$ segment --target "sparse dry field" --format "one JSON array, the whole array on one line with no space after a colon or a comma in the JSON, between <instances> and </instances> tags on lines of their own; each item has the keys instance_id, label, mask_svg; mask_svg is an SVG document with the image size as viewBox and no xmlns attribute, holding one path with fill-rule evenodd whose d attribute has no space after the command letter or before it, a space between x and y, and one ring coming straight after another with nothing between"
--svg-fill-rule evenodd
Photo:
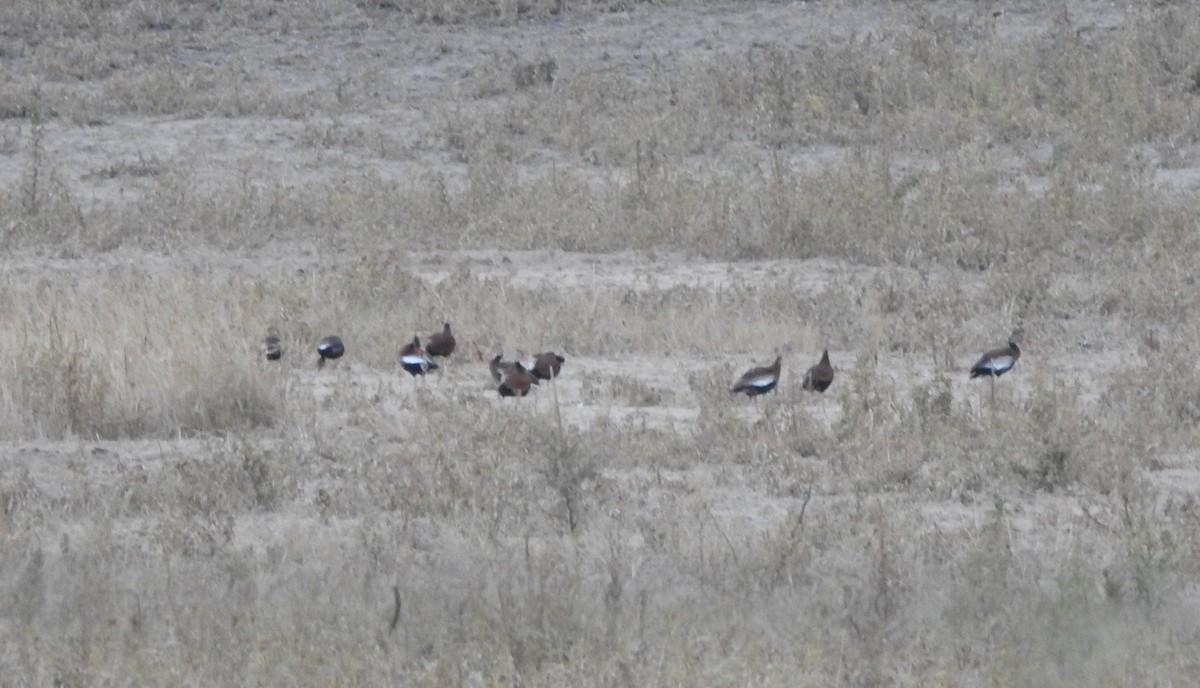
<instances>
[{"instance_id":1,"label":"sparse dry field","mask_svg":"<svg viewBox=\"0 0 1200 688\"><path fill-rule=\"evenodd\" d=\"M0 685L723 686L1184 686L1200 684L1200 116L1200 10L1188 3L776 2L205 0L14 0L0 6L0 347ZM564 378L523 400L501 400L465 341L565 353ZM395 362L401 343L436 330L451 314L462 346L441 375L412 381ZM965 379L968 366L1019 324L1030 337L1020 364L995 387ZM731 380L790 344L779 390L755 403L728 395ZM828 347L839 377L823 397L802 392L800 378ZM349 350L339 366L316 371L315 340L338 332ZM260 361L257 344L274 325L289 349L281 366Z\"/></svg>"}]
</instances>

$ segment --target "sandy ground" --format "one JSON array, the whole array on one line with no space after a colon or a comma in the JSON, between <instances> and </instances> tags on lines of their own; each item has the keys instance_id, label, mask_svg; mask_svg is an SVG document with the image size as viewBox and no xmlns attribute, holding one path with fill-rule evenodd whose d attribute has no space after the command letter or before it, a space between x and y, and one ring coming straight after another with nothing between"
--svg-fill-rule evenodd
<instances>
[{"instance_id":1,"label":"sandy ground","mask_svg":"<svg viewBox=\"0 0 1200 688\"><path fill-rule=\"evenodd\" d=\"M505 80L515 59L552 53L562 74L614 73L636 80L648 70L677 70L698 55L740 54L771 42L787 48L802 48L816 36L865 38L907 15L905 9L877 3L858 7L828 3L712 3L685 9L641 6L634 12L618 12L585 18L563 17L538 25L495 28L423 26L408 30L374 22L265 36L237 32L195 41L169 34L168 55L182 65L238 70L248 94L259 88L282 100L294 99L299 114L308 98L316 112L343 109L344 114L289 117L244 116L205 118L98 116L81 123L51 121L46 124L46 153L86 210L108 203L128 203L136 199L146 180L138 171L167 169L183 159L196 178L226 179L232 171L251 180L257 172L286 170L293 182L320 181L345 170L375 170L385 179L401 179L438 171L452 181L462 176L441 141L443 101L484 90L499 72ZM998 17L995 3L928 2L930 17L957 17L981 33L1015 41L1033 33L1049 31L1056 15L1038 3L1005 3ZM1072 2L1069 19L1084 37L1121 24L1125 10L1104 2ZM7 124L13 150L0 157L0 183L12 183L23 173L25 144ZM845 152L824 144L788 152L796 166L816 166ZM1161 181L1184 190L1200 186L1200 176L1192 166L1162 170ZM555 163L557 152L526 148L521 165L531 170ZM93 84L46 83L45 91L88 92ZM330 105L331 90L347 91L345 106ZM345 144L329 149L313 143L328 138Z\"/></svg>"}]
</instances>

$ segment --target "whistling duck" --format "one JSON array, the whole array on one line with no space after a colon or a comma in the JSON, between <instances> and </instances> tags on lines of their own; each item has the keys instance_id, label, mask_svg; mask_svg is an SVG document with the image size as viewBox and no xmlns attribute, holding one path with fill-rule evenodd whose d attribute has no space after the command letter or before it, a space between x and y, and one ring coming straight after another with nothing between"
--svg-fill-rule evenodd
<instances>
[{"instance_id":1,"label":"whistling duck","mask_svg":"<svg viewBox=\"0 0 1200 688\"><path fill-rule=\"evenodd\" d=\"M731 390L731 394L744 393L749 397L754 397L769 392L775 388L780 377L782 356L778 354L773 364L768 367L754 367L742 375Z\"/></svg>"},{"instance_id":2,"label":"whistling duck","mask_svg":"<svg viewBox=\"0 0 1200 688\"><path fill-rule=\"evenodd\" d=\"M283 355L283 346L281 337L278 335L274 328L271 328L261 344L261 348L267 361L276 361L281 359Z\"/></svg>"},{"instance_id":3,"label":"whistling duck","mask_svg":"<svg viewBox=\"0 0 1200 688\"><path fill-rule=\"evenodd\" d=\"M518 396L523 397L527 395L532 385L537 384L537 379L523 366L522 361L518 360L510 364L501 364L501 376L498 391L501 397L509 397Z\"/></svg>"},{"instance_id":4,"label":"whistling duck","mask_svg":"<svg viewBox=\"0 0 1200 688\"><path fill-rule=\"evenodd\" d=\"M489 371L493 378L497 382L501 382L505 374L513 371L516 365L516 362L507 362L502 360L503 350L502 346L498 344L491 347L491 352L493 356L488 362ZM521 354L518 359L521 363L523 368L528 372L532 371L536 363L526 354ZM532 385L538 385L539 382L535 375L532 381ZM482 356L482 352L476 347L478 355Z\"/></svg>"},{"instance_id":5,"label":"whistling duck","mask_svg":"<svg viewBox=\"0 0 1200 688\"><path fill-rule=\"evenodd\" d=\"M411 342L402 347L400 354L400 361L402 368L413 376L424 375L429 371L438 369L438 365L430 360L421 346L419 338L415 336Z\"/></svg>"},{"instance_id":6,"label":"whistling duck","mask_svg":"<svg viewBox=\"0 0 1200 688\"><path fill-rule=\"evenodd\" d=\"M487 360L490 374L496 382L500 382L502 377L503 370L513 364L502 361L503 350L501 345L497 344L491 347L492 358ZM483 352L476 346L476 353L480 360L484 360Z\"/></svg>"},{"instance_id":7,"label":"whistling duck","mask_svg":"<svg viewBox=\"0 0 1200 688\"><path fill-rule=\"evenodd\" d=\"M344 345L340 337L331 335L320 340L317 345L317 351L319 358L317 365L318 369L322 368L328 360L338 359L343 356L345 350Z\"/></svg>"},{"instance_id":8,"label":"whistling duck","mask_svg":"<svg viewBox=\"0 0 1200 688\"><path fill-rule=\"evenodd\" d=\"M1023 340L1024 332L1022 328L1017 328L1012 333L1005 348L994 349L983 354L970 370L970 378L972 379L982 376L988 376L991 382L993 395L995 378L999 377L1013 368L1020 357L1021 351L1019 347Z\"/></svg>"},{"instance_id":9,"label":"whistling duck","mask_svg":"<svg viewBox=\"0 0 1200 688\"><path fill-rule=\"evenodd\" d=\"M538 379L547 380L558 377L560 373L562 364L565 362L565 358L552 352L545 352L533 355L533 367L530 372Z\"/></svg>"},{"instance_id":10,"label":"whistling duck","mask_svg":"<svg viewBox=\"0 0 1200 688\"><path fill-rule=\"evenodd\" d=\"M820 393L824 392L832 384L834 377L834 370L830 363L828 351L824 350L819 363L811 367L807 372L803 381L802 386L803 390L814 391Z\"/></svg>"},{"instance_id":11,"label":"whistling duck","mask_svg":"<svg viewBox=\"0 0 1200 688\"><path fill-rule=\"evenodd\" d=\"M485 359L484 353L473 341L471 346L475 347L475 357L481 360L487 360L487 371L492 373L492 379L497 382L504 377L504 373L511 371L515 364L508 360L504 360L504 345L492 345L492 358ZM533 358L528 354L517 351L517 358L526 371L532 370L534 365ZM533 384L539 384L535 376Z\"/></svg>"},{"instance_id":12,"label":"whistling duck","mask_svg":"<svg viewBox=\"0 0 1200 688\"><path fill-rule=\"evenodd\" d=\"M489 369L493 379L497 382L501 382L505 374L511 372L517 364L515 362L507 361L502 361L502 354L496 354L494 358L489 363ZM534 384L538 384L535 378Z\"/></svg>"},{"instance_id":13,"label":"whistling duck","mask_svg":"<svg viewBox=\"0 0 1200 688\"><path fill-rule=\"evenodd\" d=\"M448 357L454 352L456 345L456 341L454 336L451 331L451 325L449 321L445 321L443 331L429 336L424 349L429 357Z\"/></svg>"},{"instance_id":14,"label":"whistling duck","mask_svg":"<svg viewBox=\"0 0 1200 688\"><path fill-rule=\"evenodd\" d=\"M502 354L497 354L489 362L489 371L495 381L500 382L502 375L502 369L506 364L502 360Z\"/></svg>"}]
</instances>

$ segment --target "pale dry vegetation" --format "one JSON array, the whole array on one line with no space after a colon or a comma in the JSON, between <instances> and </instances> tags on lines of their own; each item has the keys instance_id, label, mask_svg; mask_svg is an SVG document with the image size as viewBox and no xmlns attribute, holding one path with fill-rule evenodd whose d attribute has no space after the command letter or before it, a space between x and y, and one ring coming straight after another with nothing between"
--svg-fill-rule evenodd
<instances>
[{"instance_id":1,"label":"pale dry vegetation","mask_svg":"<svg viewBox=\"0 0 1200 688\"><path fill-rule=\"evenodd\" d=\"M1000 17L976 3L671 3L469 0L434 2L15 2L0 7L0 250L0 348L0 649L4 685L454 685L1189 686L1200 676L1198 373L1200 100L1200 13L1184 3L1123 11L1079 1L1014 7ZM565 352L564 377L522 400L501 400L468 343ZM413 381L395 365L399 344L437 329L452 316L461 349L439 374ZM1020 364L995 387L967 382L965 367L1019 323L1031 336ZM789 343L780 389L755 403L729 397L729 381ZM839 375L824 397L802 392L799 376L828 347ZM346 358L318 372L313 342L335 331L347 341ZM280 365L261 361L257 343L275 325L288 351Z\"/></svg>"}]
</instances>

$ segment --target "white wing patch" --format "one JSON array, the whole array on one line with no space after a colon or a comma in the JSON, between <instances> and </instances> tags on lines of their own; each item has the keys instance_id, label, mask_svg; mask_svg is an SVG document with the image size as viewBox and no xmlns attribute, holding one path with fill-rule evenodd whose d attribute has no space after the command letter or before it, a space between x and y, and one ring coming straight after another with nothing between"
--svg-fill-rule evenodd
<instances>
[{"instance_id":1,"label":"white wing patch","mask_svg":"<svg viewBox=\"0 0 1200 688\"><path fill-rule=\"evenodd\" d=\"M401 357L402 364L411 365L418 365L423 366L427 364L427 359L421 356L415 355L406 355Z\"/></svg>"},{"instance_id":2,"label":"white wing patch","mask_svg":"<svg viewBox=\"0 0 1200 688\"><path fill-rule=\"evenodd\" d=\"M1014 362L1014 357L1007 355L995 358L994 358L986 362L982 367L989 370L997 372L1005 372L1013 366Z\"/></svg>"},{"instance_id":3,"label":"white wing patch","mask_svg":"<svg viewBox=\"0 0 1200 688\"><path fill-rule=\"evenodd\" d=\"M747 384L759 388L768 387L772 385L776 382L776 378L773 376L763 376L754 378L748 381Z\"/></svg>"}]
</instances>

